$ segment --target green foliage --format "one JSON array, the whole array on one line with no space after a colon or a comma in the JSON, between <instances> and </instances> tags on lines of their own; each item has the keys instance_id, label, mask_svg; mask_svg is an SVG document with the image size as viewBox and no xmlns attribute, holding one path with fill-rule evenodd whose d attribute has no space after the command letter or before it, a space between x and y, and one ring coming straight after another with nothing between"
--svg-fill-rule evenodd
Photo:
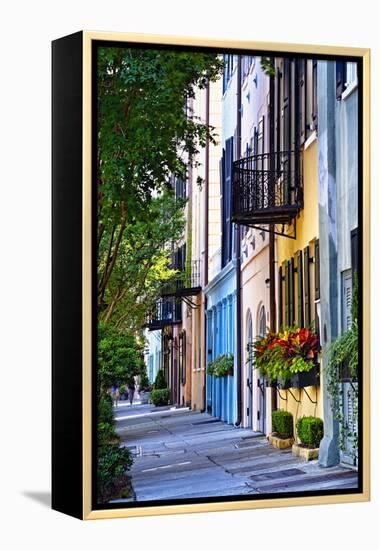
<instances>
[{"instance_id":1,"label":"green foliage","mask_svg":"<svg viewBox=\"0 0 379 550\"><path fill-rule=\"evenodd\" d=\"M140 382L139 380L140 389L143 390L146 388L148 388L150 385L149 379L147 374L146 365L145 365L140 374Z\"/></svg>"},{"instance_id":2,"label":"green foliage","mask_svg":"<svg viewBox=\"0 0 379 550\"><path fill-rule=\"evenodd\" d=\"M153 389L151 393L151 399L152 403L156 406L161 406L166 405L169 403L170 395L170 390L166 388L167 389Z\"/></svg>"},{"instance_id":3,"label":"green foliage","mask_svg":"<svg viewBox=\"0 0 379 550\"><path fill-rule=\"evenodd\" d=\"M233 354L229 353L230 354L223 354L219 356L213 361L208 363L207 369L207 373L216 377L221 377L230 375L231 376L233 375L234 359Z\"/></svg>"},{"instance_id":4,"label":"green foliage","mask_svg":"<svg viewBox=\"0 0 379 550\"><path fill-rule=\"evenodd\" d=\"M272 424L273 432L278 433L280 437L287 439L293 437L293 417L291 413L283 410L277 410L272 412Z\"/></svg>"},{"instance_id":5,"label":"green foliage","mask_svg":"<svg viewBox=\"0 0 379 550\"><path fill-rule=\"evenodd\" d=\"M156 376L156 378L154 384L154 389L157 390L165 389L167 388L167 384L165 379L164 374L162 370L159 370Z\"/></svg>"},{"instance_id":6,"label":"green foliage","mask_svg":"<svg viewBox=\"0 0 379 550\"><path fill-rule=\"evenodd\" d=\"M105 445L112 440L116 439L117 437L115 433L114 428L112 424L107 422L98 422L97 431L98 441L98 445L100 446Z\"/></svg>"},{"instance_id":7,"label":"green foliage","mask_svg":"<svg viewBox=\"0 0 379 550\"><path fill-rule=\"evenodd\" d=\"M113 425L113 405L111 396L108 394L102 394L98 401L98 406L97 410L98 414L98 423L108 423Z\"/></svg>"},{"instance_id":8,"label":"green foliage","mask_svg":"<svg viewBox=\"0 0 379 550\"><path fill-rule=\"evenodd\" d=\"M111 498L119 487L120 479L124 479L125 473L130 467L132 464L132 458L128 449L119 447L118 444L107 444L98 446L97 478L99 502L105 502Z\"/></svg>"},{"instance_id":9,"label":"green foliage","mask_svg":"<svg viewBox=\"0 0 379 550\"><path fill-rule=\"evenodd\" d=\"M328 393L330 398L334 419L340 423L340 446L341 450L345 450L347 440L351 442L352 452L355 455L358 449L358 397L359 391L357 382L359 361L359 337L358 314L358 302L359 298L358 281L357 275L355 273L354 281L351 314L352 316L352 323L350 329L346 331L333 341L327 350L324 370L326 379ZM355 427L352 431L347 420L344 416L341 406L341 372L345 368L351 377L351 383L347 394L353 403L353 412L350 422Z\"/></svg>"},{"instance_id":10,"label":"green foliage","mask_svg":"<svg viewBox=\"0 0 379 550\"><path fill-rule=\"evenodd\" d=\"M144 213L135 218L131 223L125 223L121 239L115 252L117 231L110 225L105 226L99 246L99 256L98 267L100 319L109 322L110 320L120 328L130 332L140 329L145 320L145 315L155 302L162 286L174 278L177 272L169 267L173 242L177 242L182 237L185 225L184 214L184 201L176 198L171 190L167 189L155 197L145 206ZM109 279L106 278L111 269Z\"/></svg>"},{"instance_id":11,"label":"green foliage","mask_svg":"<svg viewBox=\"0 0 379 550\"><path fill-rule=\"evenodd\" d=\"M261 67L264 72L267 76L274 76L276 75L275 68L270 58L268 57L261 57L260 60Z\"/></svg>"},{"instance_id":12,"label":"green foliage","mask_svg":"<svg viewBox=\"0 0 379 550\"><path fill-rule=\"evenodd\" d=\"M177 241L183 230L183 201L176 200L167 185L173 176L185 179L189 160L196 167L196 154L209 138L214 143L216 136L213 129L184 109L188 99L194 97L196 88L204 88L208 81L213 81L221 75L223 63L218 54L131 48L113 48L105 47L98 50L98 147L97 170L98 198L98 303L101 319L108 321L112 318L121 327L131 330L139 329L144 321L144 315L150 308L163 281L167 281L173 274L168 267L169 243Z\"/></svg>"},{"instance_id":13,"label":"green foliage","mask_svg":"<svg viewBox=\"0 0 379 550\"><path fill-rule=\"evenodd\" d=\"M144 367L144 363L142 357L142 349L134 336L126 334L110 323L99 323L98 328L98 380L99 394L104 392L112 385L120 385L131 377L140 373Z\"/></svg>"},{"instance_id":14,"label":"green foliage","mask_svg":"<svg viewBox=\"0 0 379 550\"><path fill-rule=\"evenodd\" d=\"M323 437L324 433L323 427L323 423L322 419L316 417L310 416L305 416L298 419L296 423L296 428L297 434L302 444L307 446L311 448L318 448Z\"/></svg>"},{"instance_id":15,"label":"green foliage","mask_svg":"<svg viewBox=\"0 0 379 550\"><path fill-rule=\"evenodd\" d=\"M127 386L126 385L122 385L120 388L120 394L126 395L128 392Z\"/></svg>"},{"instance_id":16,"label":"green foliage","mask_svg":"<svg viewBox=\"0 0 379 550\"><path fill-rule=\"evenodd\" d=\"M290 327L283 327L280 332L268 332L265 336L257 337L255 341L249 346L248 351L252 355L255 368L257 368L262 376L267 376L271 382L275 382L280 378L283 384L288 382L294 374L301 372L308 372L314 367L316 354L318 350L318 341L315 332L310 328L300 328L296 326Z\"/></svg>"}]
</instances>

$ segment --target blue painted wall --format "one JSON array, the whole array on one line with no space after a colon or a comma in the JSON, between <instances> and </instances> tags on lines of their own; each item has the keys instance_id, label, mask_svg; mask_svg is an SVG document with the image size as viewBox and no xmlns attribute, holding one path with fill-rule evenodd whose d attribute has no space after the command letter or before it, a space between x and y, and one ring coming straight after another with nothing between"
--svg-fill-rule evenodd
<instances>
[{"instance_id":1,"label":"blue painted wall","mask_svg":"<svg viewBox=\"0 0 379 550\"><path fill-rule=\"evenodd\" d=\"M225 267L210 283L205 290L207 298L207 364L222 354L234 353L236 333L236 292L235 287L236 281L235 268L233 262L229 262ZM207 374L206 387L207 410L214 416L226 422L234 424L237 418L237 405L236 376L231 376L219 378Z\"/></svg>"}]
</instances>

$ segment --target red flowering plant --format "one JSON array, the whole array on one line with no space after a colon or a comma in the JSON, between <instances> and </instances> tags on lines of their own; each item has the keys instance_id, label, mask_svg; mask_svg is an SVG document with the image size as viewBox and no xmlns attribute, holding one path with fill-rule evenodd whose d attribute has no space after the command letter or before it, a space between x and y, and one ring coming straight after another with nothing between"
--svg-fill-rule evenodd
<instances>
[{"instance_id":1,"label":"red flowering plant","mask_svg":"<svg viewBox=\"0 0 379 550\"><path fill-rule=\"evenodd\" d=\"M279 379L284 383L288 382L292 375L301 372L307 372L313 368L315 364L315 359L318 349L318 338L314 331L310 328L299 328L295 326L283 328L279 333L270 332L263 337L258 337L251 346L254 360L254 366L259 369L260 374L268 377L271 382L275 382Z\"/></svg>"}]
</instances>

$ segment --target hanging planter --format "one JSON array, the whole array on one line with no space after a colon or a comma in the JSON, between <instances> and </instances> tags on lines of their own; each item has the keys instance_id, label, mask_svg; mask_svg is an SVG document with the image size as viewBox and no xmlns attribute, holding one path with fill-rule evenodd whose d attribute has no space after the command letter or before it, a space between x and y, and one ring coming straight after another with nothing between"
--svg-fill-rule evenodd
<instances>
[{"instance_id":1,"label":"hanging planter","mask_svg":"<svg viewBox=\"0 0 379 550\"><path fill-rule=\"evenodd\" d=\"M215 359L212 362L208 363L207 370L207 374L217 377L233 376L234 370L234 359L233 354L229 353L230 354L223 354L219 356Z\"/></svg>"},{"instance_id":2,"label":"hanging planter","mask_svg":"<svg viewBox=\"0 0 379 550\"><path fill-rule=\"evenodd\" d=\"M302 388L310 386L317 386L320 384L319 365L315 364L309 371L305 372L300 372L293 375L291 379L291 387L296 388Z\"/></svg>"},{"instance_id":3,"label":"hanging planter","mask_svg":"<svg viewBox=\"0 0 379 550\"><path fill-rule=\"evenodd\" d=\"M270 332L264 337L258 337L251 347L255 365L261 375L267 377L269 385L275 385L279 388L283 389L287 389L291 387L301 387L318 384L317 369L315 364L318 348L318 339L316 333L312 330L308 328L288 327L277 333ZM302 376L312 372L307 376Z\"/></svg>"}]
</instances>

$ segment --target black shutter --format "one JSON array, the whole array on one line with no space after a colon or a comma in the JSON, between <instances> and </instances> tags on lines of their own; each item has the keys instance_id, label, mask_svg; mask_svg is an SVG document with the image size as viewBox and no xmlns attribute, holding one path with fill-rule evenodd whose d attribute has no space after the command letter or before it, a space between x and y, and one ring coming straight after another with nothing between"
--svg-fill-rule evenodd
<instances>
[{"instance_id":1,"label":"black shutter","mask_svg":"<svg viewBox=\"0 0 379 550\"><path fill-rule=\"evenodd\" d=\"M298 282L297 289L297 323L299 327L304 327L304 306L303 291L304 293L303 284L303 258L302 251L297 251L297 271L298 279L297 277Z\"/></svg>"},{"instance_id":2,"label":"black shutter","mask_svg":"<svg viewBox=\"0 0 379 550\"><path fill-rule=\"evenodd\" d=\"M222 152L222 157L220 160L220 186L221 220L221 266L226 265L225 257L226 245L225 247L226 229L226 216L224 199L225 195L225 148Z\"/></svg>"},{"instance_id":3,"label":"black shutter","mask_svg":"<svg viewBox=\"0 0 379 550\"><path fill-rule=\"evenodd\" d=\"M315 275L315 300L319 300L320 298L320 267L319 242L318 238L315 242L314 247L314 253Z\"/></svg>"},{"instance_id":4,"label":"black shutter","mask_svg":"<svg viewBox=\"0 0 379 550\"><path fill-rule=\"evenodd\" d=\"M318 98L317 89L317 60L313 60L312 65L312 114L313 130L317 130L318 120L318 113L317 96Z\"/></svg>"},{"instance_id":5,"label":"black shutter","mask_svg":"<svg viewBox=\"0 0 379 550\"><path fill-rule=\"evenodd\" d=\"M358 228L356 228L351 231L351 266L353 275L358 272L358 267L359 263L358 256Z\"/></svg>"},{"instance_id":6,"label":"black shutter","mask_svg":"<svg viewBox=\"0 0 379 550\"><path fill-rule=\"evenodd\" d=\"M294 258L291 258L288 263L288 267L289 273L288 275L289 279L289 324L292 326L295 320L295 303L294 280Z\"/></svg>"},{"instance_id":7,"label":"black shutter","mask_svg":"<svg viewBox=\"0 0 379 550\"><path fill-rule=\"evenodd\" d=\"M311 319L310 314L310 287L309 264L309 245L303 249L304 259L304 323L306 327L309 327Z\"/></svg>"},{"instance_id":8,"label":"black shutter","mask_svg":"<svg viewBox=\"0 0 379 550\"><path fill-rule=\"evenodd\" d=\"M278 274L278 328L279 330L283 323L283 306L282 299L283 301L282 290L282 267L279 267Z\"/></svg>"},{"instance_id":9,"label":"black shutter","mask_svg":"<svg viewBox=\"0 0 379 550\"><path fill-rule=\"evenodd\" d=\"M290 148L290 86L291 82L290 65L290 60L287 58L285 58L283 64L283 93L282 114L283 122L282 120L283 134L283 150L287 152Z\"/></svg>"},{"instance_id":10,"label":"black shutter","mask_svg":"<svg viewBox=\"0 0 379 550\"><path fill-rule=\"evenodd\" d=\"M223 267L231 260L232 254L232 234L231 211L231 202L232 180L233 158L233 137L231 137L225 141L225 167L224 174L225 172L224 186L223 203L225 215L225 233L224 244L225 248L223 256L224 262L222 266Z\"/></svg>"},{"instance_id":11,"label":"black shutter","mask_svg":"<svg viewBox=\"0 0 379 550\"><path fill-rule=\"evenodd\" d=\"M287 326L290 325L290 294L289 273L289 263L287 260L285 263L285 323Z\"/></svg>"},{"instance_id":12,"label":"black shutter","mask_svg":"<svg viewBox=\"0 0 379 550\"><path fill-rule=\"evenodd\" d=\"M345 88L346 68L346 63L341 61L337 61L336 64L336 96L337 100L341 100L342 94Z\"/></svg>"},{"instance_id":13,"label":"black shutter","mask_svg":"<svg viewBox=\"0 0 379 550\"><path fill-rule=\"evenodd\" d=\"M301 145L305 142L306 138L306 60L301 58L298 62L298 99L298 113L299 145Z\"/></svg>"}]
</instances>

